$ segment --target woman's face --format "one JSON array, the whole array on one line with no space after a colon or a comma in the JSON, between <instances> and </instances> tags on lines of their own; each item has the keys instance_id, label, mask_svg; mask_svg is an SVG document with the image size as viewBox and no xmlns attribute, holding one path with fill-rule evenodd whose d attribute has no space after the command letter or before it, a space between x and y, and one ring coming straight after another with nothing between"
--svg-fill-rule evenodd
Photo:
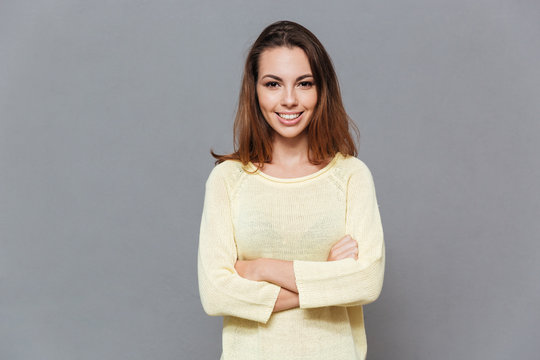
<instances>
[{"instance_id":1,"label":"woman's face","mask_svg":"<svg viewBox=\"0 0 540 360\"><path fill-rule=\"evenodd\" d=\"M260 109L267 122L275 132L273 135L291 139L306 134L304 131L309 123L317 103L317 92L308 59L304 51L297 47L290 48L286 47L278 47L264 50L261 54L259 60L259 75L256 88Z\"/></svg>"}]
</instances>

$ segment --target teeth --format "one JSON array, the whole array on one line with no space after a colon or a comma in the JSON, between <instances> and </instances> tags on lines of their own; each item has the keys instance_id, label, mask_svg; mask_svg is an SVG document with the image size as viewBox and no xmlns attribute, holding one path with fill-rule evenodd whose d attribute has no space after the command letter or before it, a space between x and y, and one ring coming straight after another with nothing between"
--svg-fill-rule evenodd
<instances>
[{"instance_id":1,"label":"teeth","mask_svg":"<svg viewBox=\"0 0 540 360\"><path fill-rule=\"evenodd\" d=\"M285 119L290 120L298 118L301 114L302 113L292 114L282 114L278 113L279 116Z\"/></svg>"}]
</instances>

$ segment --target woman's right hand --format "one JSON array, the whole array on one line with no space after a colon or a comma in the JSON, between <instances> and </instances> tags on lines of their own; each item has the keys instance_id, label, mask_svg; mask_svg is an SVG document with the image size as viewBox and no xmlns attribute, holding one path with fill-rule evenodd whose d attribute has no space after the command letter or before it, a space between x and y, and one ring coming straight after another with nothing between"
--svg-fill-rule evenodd
<instances>
[{"instance_id":1,"label":"woman's right hand","mask_svg":"<svg viewBox=\"0 0 540 360\"><path fill-rule=\"evenodd\" d=\"M353 239L350 235L346 235L335 244L332 247L329 253L327 261L333 261L340 260L348 258L358 259L358 245L357 241Z\"/></svg>"}]
</instances>

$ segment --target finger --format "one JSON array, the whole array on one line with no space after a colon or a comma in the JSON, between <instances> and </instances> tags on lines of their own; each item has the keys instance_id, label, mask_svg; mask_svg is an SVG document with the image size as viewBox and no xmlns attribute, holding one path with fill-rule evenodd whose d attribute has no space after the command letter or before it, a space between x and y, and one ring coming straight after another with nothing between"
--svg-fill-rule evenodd
<instances>
[{"instance_id":1,"label":"finger","mask_svg":"<svg viewBox=\"0 0 540 360\"><path fill-rule=\"evenodd\" d=\"M332 248L332 252L335 253L342 253L348 251L352 249L358 248L358 245L355 240L350 242L346 243L339 247L336 247Z\"/></svg>"},{"instance_id":2,"label":"finger","mask_svg":"<svg viewBox=\"0 0 540 360\"><path fill-rule=\"evenodd\" d=\"M348 253L346 257L347 258L359 259L358 258L358 253L357 251L353 251L349 253Z\"/></svg>"},{"instance_id":3,"label":"finger","mask_svg":"<svg viewBox=\"0 0 540 360\"><path fill-rule=\"evenodd\" d=\"M352 248L350 249L346 249L342 251L333 253L333 256L336 257L345 257L349 254L357 252L356 251L356 250Z\"/></svg>"},{"instance_id":4,"label":"finger","mask_svg":"<svg viewBox=\"0 0 540 360\"><path fill-rule=\"evenodd\" d=\"M332 248L332 250L336 250L349 247L352 245L356 247L357 243L354 239L350 238L349 239L345 239L335 244Z\"/></svg>"},{"instance_id":5,"label":"finger","mask_svg":"<svg viewBox=\"0 0 540 360\"><path fill-rule=\"evenodd\" d=\"M333 257L332 260L336 261L339 260L350 258L357 259L358 257L357 253L353 251L351 252L347 252L342 254L338 256Z\"/></svg>"},{"instance_id":6,"label":"finger","mask_svg":"<svg viewBox=\"0 0 540 360\"><path fill-rule=\"evenodd\" d=\"M335 258L343 258L347 257L351 254L357 253L358 250L355 248L351 248L349 249L345 249L341 251L337 251L333 253L332 254L331 256Z\"/></svg>"},{"instance_id":7,"label":"finger","mask_svg":"<svg viewBox=\"0 0 540 360\"><path fill-rule=\"evenodd\" d=\"M337 256L342 256L347 257L352 256L358 254L358 248L356 247L352 247L354 248L351 248L346 251L344 251Z\"/></svg>"},{"instance_id":8,"label":"finger","mask_svg":"<svg viewBox=\"0 0 540 360\"><path fill-rule=\"evenodd\" d=\"M335 246L339 246L351 240L352 238L351 239L350 235L346 235L340 239L336 244L333 245Z\"/></svg>"}]
</instances>

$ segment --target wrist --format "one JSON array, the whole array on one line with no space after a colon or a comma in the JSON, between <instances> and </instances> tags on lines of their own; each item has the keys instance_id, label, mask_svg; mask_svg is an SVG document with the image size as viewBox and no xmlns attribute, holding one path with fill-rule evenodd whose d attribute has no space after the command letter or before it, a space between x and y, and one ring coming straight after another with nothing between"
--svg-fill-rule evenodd
<instances>
[{"instance_id":1,"label":"wrist","mask_svg":"<svg viewBox=\"0 0 540 360\"><path fill-rule=\"evenodd\" d=\"M254 269L255 271L255 275L257 279L257 281L265 281L266 279L266 268L267 262L265 258L257 258L254 263L255 267Z\"/></svg>"}]
</instances>

